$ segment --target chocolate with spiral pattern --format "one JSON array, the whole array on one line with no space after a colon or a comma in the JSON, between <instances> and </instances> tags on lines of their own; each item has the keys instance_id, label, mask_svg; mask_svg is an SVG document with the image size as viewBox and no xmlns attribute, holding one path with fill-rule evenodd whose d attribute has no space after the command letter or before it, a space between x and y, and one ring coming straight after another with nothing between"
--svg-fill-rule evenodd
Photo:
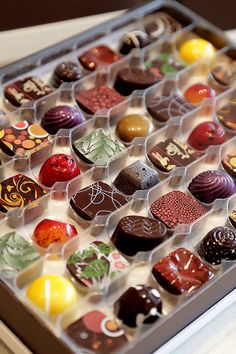
<instances>
[{"instance_id":1,"label":"chocolate with spiral pattern","mask_svg":"<svg viewBox=\"0 0 236 354\"><path fill-rule=\"evenodd\" d=\"M223 260L236 260L236 235L235 231L225 226L223 227L217 227L208 232L206 236L202 240L198 246L198 252L201 257L206 261L214 265L221 264Z\"/></svg>"},{"instance_id":2,"label":"chocolate with spiral pattern","mask_svg":"<svg viewBox=\"0 0 236 354\"><path fill-rule=\"evenodd\" d=\"M226 198L230 196L236 192L236 187L233 179L226 173L220 171L212 170L208 170L210 171L205 171L197 175L190 183L188 187L189 190L195 198L204 203L208 204L213 203L217 199L221 199Z\"/></svg>"}]
</instances>

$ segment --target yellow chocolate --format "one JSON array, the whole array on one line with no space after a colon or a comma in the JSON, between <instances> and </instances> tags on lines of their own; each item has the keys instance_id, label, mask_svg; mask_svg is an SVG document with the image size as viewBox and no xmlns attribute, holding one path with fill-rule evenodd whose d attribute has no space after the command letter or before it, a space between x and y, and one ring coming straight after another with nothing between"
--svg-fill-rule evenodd
<instances>
[{"instance_id":1,"label":"yellow chocolate","mask_svg":"<svg viewBox=\"0 0 236 354\"><path fill-rule=\"evenodd\" d=\"M179 53L181 57L186 63L191 64L195 63L201 59L206 59L211 60L214 56L216 51L213 45L209 42L203 39L199 38L193 38L195 39L190 39L184 42L180 48Z\"/></svg>"}]
</instances>

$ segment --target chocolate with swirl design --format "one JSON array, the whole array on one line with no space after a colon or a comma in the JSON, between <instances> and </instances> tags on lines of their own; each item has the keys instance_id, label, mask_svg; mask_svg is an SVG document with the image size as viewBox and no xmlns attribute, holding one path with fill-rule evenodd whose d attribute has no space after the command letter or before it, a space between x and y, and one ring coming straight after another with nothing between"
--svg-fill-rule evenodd
<instances>
[{"instance_id":1,"label":"chocolate with swirl design","mask_svg":"<svg viewBox=\"0 0 236 354\"><path fill-rule=\"evenodd\" d=\"M209 170L201 173L196 176L190 183L188 187L189 190L195 198L204 203L208 204L213 203L217 199L223 199L229 197L236 192L236 188L234 180L227 173L220 171L213 170Z\"/></svg>"},{"instance_id":2,"label":"chocolate with swirl design","mask_svg":"<svg viewBox=\"0 0 236 354\"><path fill-rule=\"evenodd\" d=\"M22 174L18 174L14 176L2 181L0 184L0 211L4 213L12 210L16 208L22 208L30 203L35 200L46 194L46 191L30 178Z\"/></svg>"},{"instance_id":3,"label":"chocolate with swirl design","mask_svg":"<svg viewBox=\"0 0 236 354\"><path fill-rule=\"evenodd\" d=\"M149 22L145 25L145 29L146 31L152 39L156 40L165 35L168 35L177 31L181 29L182 25L176 20L168 14L164 12L160 11L155 14L155 19Z\"/></svg>"},{"instance_id":4,"label":"chocolate with swirl design","mask_svg":"<svg viewBox=\"0 0 236 354\"><path fill-rule=\"evenodd\" d=\"M234 131L235 133L236 129L236 99L232 99L232 100L216 112L216 115L219 121L227 128Z\"/></svg>"},{"instance_id":5,"label":"chocolate with swirl design","mask_svg":"<svg viewBox=\"0 0 236 354\"><path fill-rule=\"evenodd\" d=\"M198 252L201 257L206 261L214 265L221 264L223 260L236 260L236 234L234 230L225 226L221 227L217 227L210 230L202 240L198 246Z\"/></svg>"}]
</instances>

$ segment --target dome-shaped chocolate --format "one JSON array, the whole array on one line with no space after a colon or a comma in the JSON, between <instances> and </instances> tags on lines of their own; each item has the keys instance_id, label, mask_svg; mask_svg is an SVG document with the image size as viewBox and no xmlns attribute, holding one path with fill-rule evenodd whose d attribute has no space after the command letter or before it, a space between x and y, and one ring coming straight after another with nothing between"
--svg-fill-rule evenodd
<instances>
[{"instance_id":1,"label":"dome-shaped chocolate","mask_svg":"<svg viewBox=\"0 0 236 354\"><path fill-rule=\"evenodd\" d=\"M57 65L54 72L52 80L52 85L57 88L58 87L64 82L73 82L78 80L82 77L79 65L77 63L70 61L66 62L63 62Z\"/></svg>"},{"instance_id":2,"label":"dome-shaped chocolate","mask_svg":"<svg viewBox=\"0 0 236 354\"><path fill-rule=\"evenodd\" d=\"M145 32L141 31L133 31L127 33L122 37L119 51L121 54L126 55L130 53L133 48L142 48L149 44L149 41L148 36Z\"/></svg>"}]
</instances>

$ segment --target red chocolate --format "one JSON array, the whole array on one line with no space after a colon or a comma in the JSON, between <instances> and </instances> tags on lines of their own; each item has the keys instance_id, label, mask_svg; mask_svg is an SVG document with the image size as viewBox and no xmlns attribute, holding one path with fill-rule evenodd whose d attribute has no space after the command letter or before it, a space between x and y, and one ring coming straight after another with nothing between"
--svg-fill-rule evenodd
<instances>
[{"instance_id":1,"label":"red chocolate","mask_svg":"<svg viewBox=\"0 0 236 354\"><path fill-rule=\"evenodd\" d=\"M226 138L226 135L224 129L218 124L214 122L204 122L198 125L191 133L188 139L188 142L194 149L202 151L207 149L210 145L219 145L225 142Z\"/></svg>"},{"instance_id":2,"label":"red chocolate","mask_svg":"<svg viewBox=\"0 0 236 354\"><path fill-rule=\"evenodd\" d=\"M206 98L210 98L214 96L215 92L208 86L200 83L190 86L184 93L184 97L191 103L195 105L199 105L205 97Z\"/></svg>"},{"instance_id":3,"label":"red chocolate","mask_svg":"<svg viewBox=\"0 0 236 354\"><path fill-rule=\"evenodd\" d=\"M98 46L90 49L82 54L79 58L80 63L84 66L83 67L89 71L93 71L97 69L98 66L102 65L111 64L119 60L119 59L123 56L118 53L117 53L108 47L104 45L100 45Z\"/></svg>"}]
</instances>

